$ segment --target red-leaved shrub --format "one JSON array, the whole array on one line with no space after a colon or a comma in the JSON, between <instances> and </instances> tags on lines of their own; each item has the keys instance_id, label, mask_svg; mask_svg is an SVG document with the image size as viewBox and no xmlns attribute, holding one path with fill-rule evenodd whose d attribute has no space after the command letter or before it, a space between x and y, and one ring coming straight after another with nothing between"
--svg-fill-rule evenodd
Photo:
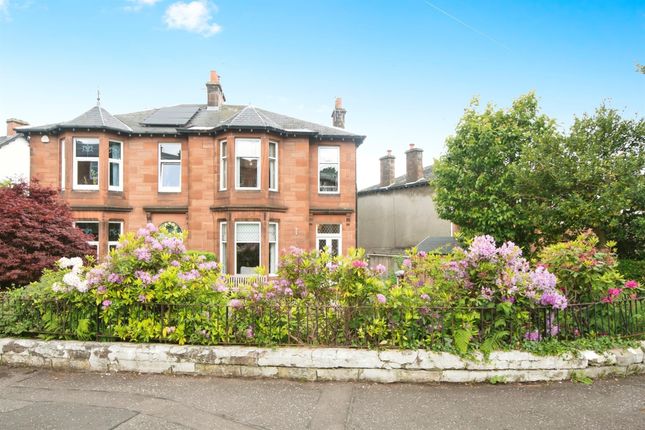
<instances>
[{"instance_id":1,"label":"red-leaved shrub","mask_svg":"<svg viewBox=\"0 0 645 430\"><path fill-rule=\"evenodd\" d=\"M22 182L0 187L0 290L14 285L25 285L39 278L44 268L52 267L55 261L62 257L84 256L93 254L93 250L86 242L91 239L73 225L73 221L69 208L60 198L56 190L42 186L35 182L29 183Z\"/></svg>"}]
</instances>

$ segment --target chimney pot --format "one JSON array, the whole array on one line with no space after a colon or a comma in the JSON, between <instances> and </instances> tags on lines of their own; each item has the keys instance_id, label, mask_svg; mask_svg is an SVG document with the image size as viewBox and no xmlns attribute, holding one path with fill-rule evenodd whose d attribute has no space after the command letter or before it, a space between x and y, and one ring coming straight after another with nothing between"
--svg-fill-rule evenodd
<instances>
[{"instance_id":1,"label":"chimney pot","mask_svg":"<svg viewBox=\"0 0 645 430\"><path fill-rule=\"evenodd\" d=\"M210 75L210 81L206 83L207 93L207 104L209 108L213 107L216 108L221 106L226 100L225 96L222 89L219 76L215 70L211 70Z\"/></svg>"},{"instance_id":2,"label":"chimney pot","mask_svg":"<svg viewBox=\"0 0 645 430\"><path fill-rule=\"evenodd\" d=\"M387 155L380 158L380 187L386 187L394 183L395 177L395 158L392 154L392 150L387 150Z\"/></svg>"},{"instance_id":3,"label":"chimney pot","mask_svg":"<svg viewBox=\"0 0 645 430\"><path fill-rule=\"evenodd\" d=\"M333 126L340 128L345 128L345 117L346 111L342 105L342 98L337 97L335 101L335 108L331 115L333 120Z\"/></svg>"},{"instance_id":4,"label":"chimney pot","mask_svg":"<svg viewBox=\"0 0 645 430\"><path fill-rule=\"evenodd\" d=\"M406 182L410 183L418 181L424 177L423 161L422 156L424 151L420 148L415 148L415 144L410 144L410 148L406 152Z\"/></svg>"},{"instance_id":5,"label":"chimney pot","mask_svg":"<svg viewBox=\"0 0 645 430\"><path fill-rule=\"evenodd\" d=\"M6 122L7 136L11 136L17 134L17 132L15 129L19 127L27 126L30 124L27 122L19 119L13 118L11 118L6 120Z\"/></svg>"}]
</instances>

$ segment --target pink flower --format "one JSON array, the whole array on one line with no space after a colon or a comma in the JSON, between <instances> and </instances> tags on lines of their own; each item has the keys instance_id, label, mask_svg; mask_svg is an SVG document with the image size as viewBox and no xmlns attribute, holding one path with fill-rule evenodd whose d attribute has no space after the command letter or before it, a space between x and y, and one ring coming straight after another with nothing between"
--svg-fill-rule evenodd
<instances>
[{"instance_id":1,"label":"pink flower","mask_svg":"<svg viewBox=\"0 0 645 430\"><path fill-rule=\"evenodd\" d=\"M385 266L381 264L379 264L372 270L379 275L383 275L387 270Z\"/></svg>"},{"instance_id":2,"label":"pink flower","mask_svg":"<svg viewBox=\"0 0 645 430\"><path fill-rule=\"evenodd\" d=\"M407 268L410 268L411 266L411 260L408 258L407 258L403 260L402 265Z\"/></svg>"},{"instance_id":3,"label":"pink flower","mask_svg":"<svg viewBox=\"0 0 645 430\"><path fill-rule=\"evenodd\" d=\"M243 306L243 302L241 300L237 299L233 299L229 301L228 306L234 309L238 309L242 307Z\"/></svg>"},{"instance_id":4,"label":"pink flower","mask_svg":"<svg viewBox=\"0 0 645 430\"><path fill-rule=\"evenodd\" d=\"M353 267L358 268L364 268L368 267L368 263L364 261L360 260L356 260L352 262Z\"/></svg>"},{"instance_id":5,"label":"pink flower","mask_svg":"<svg viewBox=\"0 0 645 430\"><path fill-rule=\"evenodd\" d=\"M102 309L104 310L109 308L112 303L112 301L108 300L104 300L102 303Z\"/></svg>"},{"instance_id":6,"label":"pink flower","mask_svg":"<svg viewBox=\"0 0 645 430\"><path fill-rule=\"evenodd\" d=\"M630 289L634 289L638 288L639 284L637 281L633 280L629 280L625 282L624 287Z\"/></svg>"},{"instance_id":7,"label":"pink flower","mask_svg":"<svg viewBox=\"0 0 645 430\"><path fill-rule=\"evenodd\" d=\"M249 339L254 337L254 332L252 327L250 325L246 330L246 337L249 338Z\"/></svg>"},{"instance_id":8,"label":"pink flower","mask_svg":"<svg viewBox=\"0 0 645 430\"><path fill-rule=\"evenodd\" d=\"M384 304L388 301L387 300L386 298L382 293L381 295L380 293L376 295L376 297L379 303Z\"/></svg>"}]
</instances>

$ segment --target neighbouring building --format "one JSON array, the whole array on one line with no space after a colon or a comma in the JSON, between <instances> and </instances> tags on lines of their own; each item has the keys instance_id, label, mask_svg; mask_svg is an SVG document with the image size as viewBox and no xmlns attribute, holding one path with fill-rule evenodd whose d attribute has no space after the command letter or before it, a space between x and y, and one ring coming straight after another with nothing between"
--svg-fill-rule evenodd
<instances>
[{"instance_id":1,"label":"neighbouring building","mask_svg":"<svg viewBox=\"0 0 645 430\"><path fill-rule=\"evenodd\" d=\"M0 136L0 181L11 180L30 180L30 155L29 142L23 134L15 130L19 127L28 125L28 123L19 119L11 118L6 121L7 125L7 136Z\"/></svg>"},{"instance_id":2,"label":"neighbouring building","mask_svg":"<svg viewBox=\"0 0 645 430\"><path fill-rule=\"evenodd\" d=\"M451 248L456 243L453 237L453 224L438 217L432 197L433 191L428 183L432 173L432 166L423 167L423 150L411 144L406 153L406 174L396 177L395 172L395 157L390 151L380 159L380 183L358 191L358 246L365 248L372 264L385 264L391 269L395 268L394 258L404 254L406 249L416 246L420 250L431 251Z\"/></svg>"},{"instance_id":3,"label":"neighbouring building","mask_svg":"<svg viewBox=\"0 0 645 430\"><path fill-rule=\"evenodd\" d=\"M338 98L332 116L334 126L324 126L247 105L227 105L219 76L213 71L206 85L206 104L186 104L113 116L99 103L75 119L50 125L26 127L19 129L31 139L31 174L43 183L60 188L62 196L70 205L78 227L93 235L98 255L103 257L116 243L120 233L151 223L188 231L187 245L190 249L210 251L217 254L228 274L249 274L260 264L275 274L281 249L293 246L308 249L326 247L340 254L356 244L356 149L365 137L344 130L346 112Z\"/></svg>"}]
</instances>

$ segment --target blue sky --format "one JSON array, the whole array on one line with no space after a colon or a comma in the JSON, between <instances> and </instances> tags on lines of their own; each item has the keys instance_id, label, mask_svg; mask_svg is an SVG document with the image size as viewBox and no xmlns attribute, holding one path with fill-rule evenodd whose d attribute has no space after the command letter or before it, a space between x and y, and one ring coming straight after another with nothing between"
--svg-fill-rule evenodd
<instances>
[{"instance_id":1,"label":"blue sky","mask_svg":"<svg viewBox=\"0 0 645 430\"><path fill-rule=\"evenodd\" d=\"M508 106L514 98L533 89L540 98L542 109L566 127L574 115L592 111L605 99L631 117L645 114L645 76L635 72L635 63L645 64L645 1L469 1L455 0L361 1L123 0L101 1L58 1L0 0L0 120L13 116L38 124L71 119L94 105L97 87L101 89L102 105L115 114L168 105L205 102L205 84L210 68L219 71L228 103L246 103L328 125L335 96L343 96L349 130L369 136L358 152L358 188L378 182L378 158L391 148L397 157L397 174L404 174L404 152L410 142L423 149L426 165L443 152L445 138L452 133L471 97L479 96L482 102Z\"/></svg>"}]
</instances>

